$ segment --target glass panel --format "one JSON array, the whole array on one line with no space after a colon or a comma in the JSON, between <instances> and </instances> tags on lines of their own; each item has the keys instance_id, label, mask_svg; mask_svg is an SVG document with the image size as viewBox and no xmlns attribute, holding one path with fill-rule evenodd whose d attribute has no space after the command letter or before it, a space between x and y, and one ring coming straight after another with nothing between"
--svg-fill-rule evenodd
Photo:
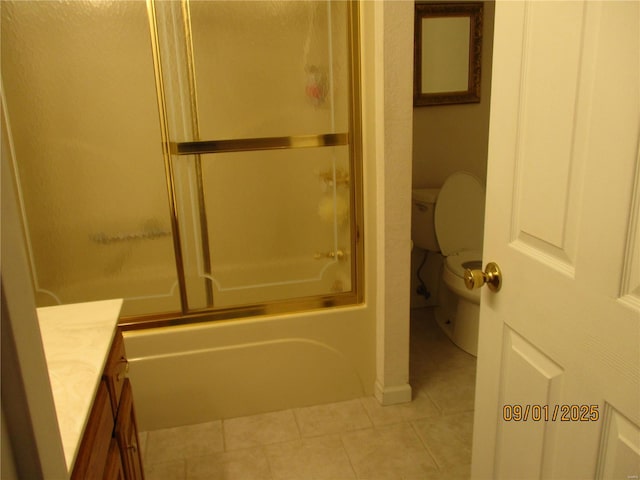
<instances>
[{"instance_id":1,"label":"glass panel","mask_svg":"<svg viewBox=\"0 0 640 480\"><path fill-rule=\"evenodd\" d=\"M182 258L185 268L189 311L247 305L352 291L353 277L351 206L350 146L341 146L173 156L171 163L180 229ZM184 2L181 9L175 2L155 2L168 129L171 142L238 139L239 150L250 148L245 139L350 132L350 58L348 2L304 1L215 2Z\"/></svg>"},{"instance_id":2,"label":"glass panel","mask_svg":"<svg viewBox=\"0 0 640 480\"><path fill-rule=\"evenodd\" d=\"M240 1L190 2L200 135L200 140L211 140L348 132L348 119L349 91L348 84L347 1L284 1Z\"/></svg>"},{"instance_id":3,"label":"glass panel","mask_svg":"<svg viewBox=\"0 0 640 480\"><path fill-rule=\"evenodd\" d=\"M172 167L175 190L177 215L179 220L181 254L185 278L185 288L188 298L188 310L200 310L213 306L212 287L210 276L210 265L209 246L202 188L202 177L200 169L200 158L196 156L172 156Z\"/></svg>"},{"instance_id":4,"label":"glass panel","mask_svg":"<svg viewBox=\"0 0 640 480\"><path fill-rule=\"evenodd\" d=\"M2 1L2 75L17 167L38 306L86 301L118 297L125 297L124 315L180 310L159 125L145 2L132 1L93 1L89 2Z\"/></svg>"},{"instance_id":5,"label":"glass panel","mask_svg":"<svg viewBox=\"0 0 640 480\"><path fill-rule=\"evenodd\" d=\"M351 287L350 242L349 147L316 148L222 154L205 157L202 163L214 287L214 304L219 307L349 291Z\"/></svg>"}]
</instances>

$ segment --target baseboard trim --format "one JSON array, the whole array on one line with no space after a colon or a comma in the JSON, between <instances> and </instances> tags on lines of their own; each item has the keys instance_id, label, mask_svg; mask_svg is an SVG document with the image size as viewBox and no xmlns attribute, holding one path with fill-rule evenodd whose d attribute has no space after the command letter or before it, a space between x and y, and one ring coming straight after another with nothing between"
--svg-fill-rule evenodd
<instances>
[{"instance_id":1,"label":"baseboard trim","mask_svg":"<svg viewBox=\"0 0 640 480\"><path fill-rule=\"evenodd\" d=\"M375 396L379 403L384 406L397 404L408 403L412 401L412 390L410 384L407 383L402 385L390 386L382 386L379 381L376 381L375 386Z\"/></svg>"}]
</instances>

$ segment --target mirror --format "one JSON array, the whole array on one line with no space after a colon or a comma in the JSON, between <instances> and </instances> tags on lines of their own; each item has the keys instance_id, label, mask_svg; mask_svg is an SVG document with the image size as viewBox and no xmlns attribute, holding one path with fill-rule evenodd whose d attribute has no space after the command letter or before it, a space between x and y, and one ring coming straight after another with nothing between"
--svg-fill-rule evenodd
<instances>
[{"instance_id":1,"label":"mirror","mask_svg":"<svg viewBox=\"0 0 640 480\"><path fill-rule=\"evenodd\" d=\"M480 101L481 59L483 3L455 3L419 3L415 5L414 72L414 106L421 106L466 103L476 103Z\"/></svg>"}]
</instances>

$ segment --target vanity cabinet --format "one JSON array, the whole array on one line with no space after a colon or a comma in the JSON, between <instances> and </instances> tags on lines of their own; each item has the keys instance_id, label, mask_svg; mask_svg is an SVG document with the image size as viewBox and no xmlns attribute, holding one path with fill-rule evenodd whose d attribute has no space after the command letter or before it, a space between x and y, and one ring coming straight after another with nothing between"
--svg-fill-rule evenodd
<instances>
[{"instance_id":1,"label":"vanity cabinet","mask_svg":"<svg viewBox=\"0 0 640 480\"><path fill-rule=\"evenodd\" d=\"M102 379L105 383L109 393L111 407L114 420L116 419L121 396L128 371L128 363L124 347L123 337L120 331L118 330L113 341L110 351L107 358L104 372Z\"/></svg>"},{"instance_id":2,"label":"vanity cabinet","mask_svg":"<svg viewBox=\"0 0 640 480\"><path fill-rule=\"evenodd\" d=\"M144 480L141 455L138 445L138 434L131 385L126 375L128 368L122 333L118 330L113 341L83 437L80 446L71 478L73 480L88 480L92 479L103 480Z\"/></svg>"},{"instance_id":3,"label":"vanity cabinet","mask_svg":"<svg viewBox=\"0 0 640 480\"><path fill-rule=\"evenodd\" d=\"M132 392L130 381L127 377L124 383L117 417L115 425L115 436L121 455L122 463L126 479L143 479L143 474L141 456L138 441L137 423L135 417Z\"/></svg>"},{"instance_id":4,"label":"vanity cabinet","mask_svg":"<svg viewBox=\"0 0 640 480\"><path fill-rule=\"evenodd\" d=\"M112 438L110 445L103 477L104 480L126 480L121 459L119 446L115 438Z\"/></svg>"},{"instance_id":5,"label":"vanity cabinet","mask_svg":"<svg viewBox=\"0 0 640 480\"><path fill-rule=\"evenodd\" d=\"M76 463L72 475L72 480L97 479L103 479L103 474L104 466L107 460L113 429L113 420L108 393L105 383L101 382L98 388L92 409L89 415L88 421L76 459Z\"/></svg>"}]
</instances>

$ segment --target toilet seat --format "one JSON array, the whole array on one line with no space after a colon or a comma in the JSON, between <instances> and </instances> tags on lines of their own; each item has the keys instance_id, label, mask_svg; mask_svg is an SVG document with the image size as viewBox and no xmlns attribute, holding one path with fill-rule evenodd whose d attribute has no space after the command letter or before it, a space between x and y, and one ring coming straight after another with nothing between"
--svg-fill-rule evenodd
<instances>
[{"instance_id":1,"label":"toilet seat","mask_svg":"<svg viewBox=\"0 0 640 480\"><path fill-rule=\"evenodd\" d=\"M450 176L441 188L434 211L434 229L441 252L445 258L444 267L442 271L442 282L447 288L442 290L441 308L437 314L438 322L456 345L473 355L477 355L480 301L480 289L467 289L463 278L465 268L477 268L481 263L483 243L485 192L483 185L475 176L465 172L458 172Z\"/></svg>"},{"instance_id":2,"label":"toilet seat","mask_svg":"<svg viewBox=\"0 0 640 480\"><path fill-rule=\"evenodd\" d=\"M474 176L466 172L457 172L448 177L440 190L435 208L434 219L436 235L442 254L447 257L462 252L469 251L482 252L485 202L485 191L480 181Z\"/></svg>"},{"instance_id":3,"label":"toilet seat","mask_svg":"<svg viewBox=\"0 0 640 480\"><path fill-rule=\"evenodd\" d=\"M446 257L445 262L447 268L458 277L463 278L465 269L467 268L476 269L482 269L482 254L478 251L465 251ZM468 265L473 262L477 263L473 265Z\"/></svg>"}]
</instances>

